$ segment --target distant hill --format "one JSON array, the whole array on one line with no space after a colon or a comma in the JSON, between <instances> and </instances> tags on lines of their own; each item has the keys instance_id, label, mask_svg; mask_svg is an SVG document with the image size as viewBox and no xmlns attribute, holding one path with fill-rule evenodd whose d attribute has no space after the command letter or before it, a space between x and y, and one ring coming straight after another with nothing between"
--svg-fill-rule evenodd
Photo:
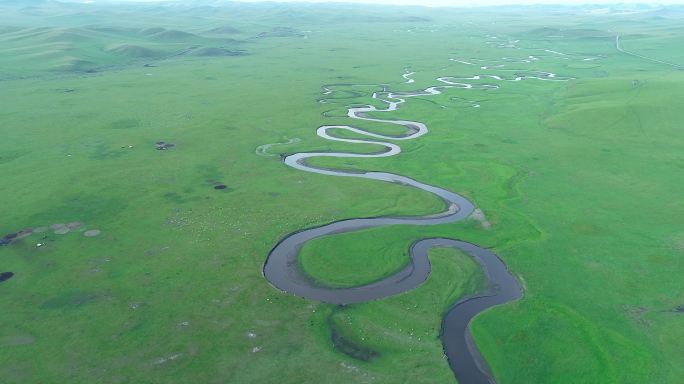
<instances>
[{"instance_id":1,"label":"distant hill","mask_svg":"<svg viewBox=\"0 0 684 384\"><path fill-rule=\"evenodd\" d=\"M201 47L199 48L193 49L186 52L183 54L190 56L212 57L229 56L244 56L248 54L245 50L232 50L224 48L210 47Z\"/></svg>"},{"instance_id":2,"label":"distant hill","mask_svg":"<svg viewBox=\"0 0 684 384\"><path fill-rule=\"evenodd\" d=\"M302 37L305 35L297 29L290 27L275 27L271 29L271 30L259 33L256 38L279 37Z\"/></svg>"},{"instance_id":3,"label":"distant hill","mask_svg":"<svg viewBox=\"0 0 684 384\"><path fill-rule=\"evenodd\" d=\"M223 27L219 27L208 30L207 32L217 34L237 34L241 33L239 30L233 27L229 26L221 26Z\"/></svg>"},{"instance_id":4,"label":"distant hill","mask_svg":"<svg viewBox=\"0 0 684 384\"><path fill-rule=\"evenodd\" d=\"M110 45L105 48L106 52L112 53L123 56L133 58L151 58L160 57L166 54L164 51L131 44L113 44L115 45Z\"/></svg>"}]
</instances>

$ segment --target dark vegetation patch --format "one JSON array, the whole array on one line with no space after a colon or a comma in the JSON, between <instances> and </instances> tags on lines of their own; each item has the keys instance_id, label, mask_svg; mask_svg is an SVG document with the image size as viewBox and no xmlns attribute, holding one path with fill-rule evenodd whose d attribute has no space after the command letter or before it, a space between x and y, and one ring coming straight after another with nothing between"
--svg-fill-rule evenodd
<instances>
[{"instance_id":1,"label":"dark vegetation patch","mask_svg":"<svg viewBox=\"0 0 684 384\"><path fill-rule=\"evenodd\" d=\"M12 150L7 150L9 151L4 151L0 152L0 164L2 164L7 163L16 159L24 155L29 152L24 151Z\"/></svg>"},{"instance_id":2,"label":"dark vegetation patch","mask_svg":"<svg viewBox=\"0 0 684 384\"><path fill-rule=\"evenodd\" d=\"M271 29L271 30L259 33L256 38L277 37L302 37L305 35L297 29L290 27L275 27Z\"/></svg>"},{"instance_id":3,"label":"dark vegetation patch","mask_svg":"<svg viewBox=\"0 0 684 384\"><path fill-rule=\"evenodd\" d=\"M190 40L199 39L200 37L191 33L179 30L168 29L159 27L153 27L140 30L140 34L152 39L166 41L186 41Z\"/></svg>"},{"instance_id":4,"label":"dark vegetation patch","mask_svg":"<svg viewBox=\"0 0 684 384\"><path fill-rule=\"evenodd\" d=\"M24 229L23 229L17 233L16 239L21 239L29 236L33 233L33 229L31 228L26 228Z\"/></svg>"},{"instance_id":5,"label":"dark vegetation patch","mask_svg":"<svg viewBox=\"0 0 684 384\"><path fill-rule=\"evenodd\" d=\"M56 28L45 32L41 36L44 41L53 42L60 42L75 43L84 41L89 40L88 32L79 28Z\"/></svg>"},{"instance_id":6,"label":"dark vegetation patch","mask_svg":"<svg viewBox=\"0 0 684 384\"><path fill-rule=\"evenodd\" d=\"M248 55L247 51L243 50L232 50L220 47L202 47L194 49L185 52L184 54L189 56L208 57L219 57L240 56L244 56Z\"/></svg>"},{"instance_id":7,"label":"dark vegetation patch","mask_svg":"<svg viewBox=\"0 0 684 384\"><path fill-rule=\"evenodd\" d=\"M91 222L98 217L114 217L125 210L128 204L126 198L101 195L82 195L67 197L63 199L61 204L57 204L52 207L28 217L26 222L39 223L46 223L53 222L54 218L67 218L72 221L75 217L84 222Z\"/></svg>"},{"instance_id":8,"label":"dark vegetation patch","mask_svg":"<svg viewBox=\"0 0 684 384\"><path fill-rule=\"evenodd\" d=\"M239 30L233 27L229 26L223 26L219 27L208 30L208 32L216 34L239 34L240 32Z\"/></svg>"},{"instance_id":9,"label":"dark vegetation patch","mask_svg":"<svg viewBox=\"0 0 684 384\"><path fill-rule=\"evenodd\" d=\"M105 51L111 53L122 56L133 58L150 58L159 57L165 55L165 52L137 45L127 44L114 44L116 45L111 45L105 48Z\"/></svg>"},{"instance_id":10,"label":"dark vegetation patch","mask_svg":"<svg viewBox=\"0 0 684 384\"><path fill-rule=\"evenodd\" d=\"M359 344L355 341L344 335L342 330L338 326L335 320L336 315L342 314L346 307L337 305L327 317L327 324L331 331L331 341L335 349L344 354L359 361L369 362L380 356L380 352L368 347Z\"/></svg>"},{"instance_id":11,"label":"dark vegetation patch","mask_svg":"<svg viewBox=\"0 0 684 384\"><path fill-rule=\"evenodd\" d=\"M166 150L175 147L175 144L171 143L167 143L163 141L159 141L155 143L155 149L158 150Z\"/></svg>"},{"instance_id":12,"label":"dark vegetation patch","mask_svg":"<svg viewBox=\"0 0 684 384\"><path fill-rule=\"evenodd\" d=\"M344 337L334 328L331 329L331 340L335 349L348 356L355 359L367 362L371 361L381 355L378 351L359 345L352 341Z\"/></svg>"},{"instance_id":13,"label":"dark vegetation patch","mask_svg":"<svg viewBox=\"0 0 684 384\"><path fill-rule=\"evenodd\" d=\"M26 334L20 334L16 335L12 335L8 336L0 337L0 345L5 346L12 346L27 345L31 344L36 340L33 336Z\"/></svg>"},{"instance_id":14,"label":"dark vegetation patch","mask_svg":"<svg viewBox=\"0 0 684 384\"><path fill-rule=\"evenodd\" d=\"M95 68L96 64L91 61L80 59L81 58L66 56L62 60L58 61L54 67L52 67L53 70L59 72L78 72L93 73L97 70Z\"/></svg>"},{"instance_id":15,"label":"dark vegetation patch","mask_svg":"<svg viewBox=\"0 0 684 384\"><path fill-rule=\"evenodd\" d=\"M206 181L214 186L212 187L216 190L221 190L229 192L234 190L231 188L230 188L222 182L210 179Z\"/></svg>"},{"instance_id":16,"label":"dark vegetation patch","mask_svg":"<svg viewBox=\"0 0 684 384\"><path fill-rule=\"evenodd\" d=\"M140 120L133 118L127 118L123 119L120 119L115 121L110 124L110 128L117 129L126 129L137 128L141 126L141 124Z\"/></svg>"},{"instance_id":17,"label":"dark vegetation patch","mask_svg":"<svg viewBox=\"0 0 684 384\"><path fill-rule=\"evenodd\" d=\"M4 272L0 273L0 282L3 282L8 280L14 276L14 273L12 272Z\"/></svg>"},{"instance_id":18,"label":"dark vegetation patch","mask_svg":"<svg viewBox=\"0 0 684 384\"><path fill-rule=\"evenodd\" d=\"M139 31L139 33L143 35L150 36L165 31L165 28L159 27L148 27L150 28L145 28Z\"/></svg>"},{"instance_id":19,"label":"dark vegetation patch","mask_svg":"<svg viewBox=\"0 0 684 384\"><path fill-rule=\"evenodd\" d=\"M202 198L196 196L188 197L185 196L181 194L174 192L168 192L163 195L165 199L176 204L181 204L199 200Z\"/></svg>"},{"instance_id":20,"label":"dark vegetation patch","mask_svg":"<svg viewBox=\"0 0 684 384\"><path fill-rule=\"evenodd\" d=\"M91 293L78 290L73 290L71 291L64 292L53 297L42 303L38 308L45 309L59 309L71 307L78 307L86 304L91 303L97 299L97 295Z\"/></svg>"},{"instance_id":21,"label":"dark vegetation patch","mask_svg":"<svg viewBox=\"0 0 684 384\"><path fill-rule=\"evenodd\" d=\"M139 29L131 28L120 27L110 26L94 26L87 29L96 32L101 32L111 34L131 34L136 33Z\"/></svg>"},{"instance_id":22,"label":"dark vegetation patch","mask_svg":"<svg viewBox=\"0 0 684 384\"><path fill-rule=\"evenodd\" d=\"M125 153L118 149L114 149L111 145L104 143L100 143L94 147L92 152L87 156L91 159L104 159L117 158L123 156Z\"/></svg>"},{"instance_id":23,"label":"dark vegetation patch","mask_svg":"<svg viewBox=\"0 0 684 384\"><path fill-rule=\"evenodd\" d=\"M190 33L176 30L167 30L154 35L152 37L158 40L171 41L186 41L195 39L199 38L198 36Z\"/></svg>"},{"instance_id":24,"label":"dark vegetation patch","mask_svg":"<svg viewBox=\"0 0 684 384\"><path fill-rule=\"evenodd\" d=\"M33 233L33 229L29 228L25 228L18 232L14 232L6 234L6 235L1 238L0 239L0 246L2 246L7 245L16 240L22 239L27 236L31 235Z\"/></svg>"},{"instance_id":25,"label":"dark vegetation patch","mask_svg":"<svg viewBox=\"0 0 684 384\"><path fill-rule=\"evenodd\" d=\"M335 110L331 110L328 110L321 112L321 116L327 118L344 118L343 114L341 112L337 113L335 113Z\"/></svg>"},{"instance_id":26,"label":"dark vegetation patch","mask_svg":"<svg viewBox=\"0 0 684 384\"><path fill-rule=\"evenodd\" d=\"M205 179L207 183L213 184L217 182L217 180L221 180L223 178L223 174L217 166L213 164L199 164L194 167L197 169L197 173L201 175L203 179Z\"/></svg>"}]
</instances>

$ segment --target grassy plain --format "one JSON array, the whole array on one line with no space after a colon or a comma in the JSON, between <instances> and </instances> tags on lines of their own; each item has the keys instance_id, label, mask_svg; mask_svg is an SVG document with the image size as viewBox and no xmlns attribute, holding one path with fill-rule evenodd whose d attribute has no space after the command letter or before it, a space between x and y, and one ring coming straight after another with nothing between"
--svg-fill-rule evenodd
<instances>
[{"instance_id":1,"label":"grassy plain","mask_svg":"<svg viewBox=\"0 0 684 384\"><path fill-rule=\"evenodd\" d=\"M438 341L440 317L455 298L476 288L480 274L466 256L450 250L431 251L434 272L424 286L398 297L339 309L277 292L264 280L260 270L270 248L288 232L349 217L420 214L439 211L441 203L426 193L393 185L310 174L285 167L277 157L256 156L255 147L297 137L299 143L274 147L273 152L374 149L324 141L313 134L321 124L351 124L344 116L347 105L369 103L373 87L338 86L326 104L318 102L325 84L388 84L394 91L429 87L437 76L471 76L484 70L447 60L537 56L535 63L508 64L504 69L551 71L578 79L568 82L526 81L502 84L496 91L452 90L438 96L412 99L391 116L426 122L432 131L420 139L401 143L403 153L388 159L315 159L317 165L395 172L469 196L493 225L488 231L474 221L433 227L391 227L315 240L304 249L302 267L323 283L342 285L374 280L400 268L406 261L406 246L420 237L447 236L494 248L526 287L523 300L480 315L473 323L474 337L500 383L677 383L684 374L684 316L673 309L684 304L682 292L684 151L681 135L684 72L617 52L613 33L620 31L625 49L681 64L682 10L676 7L625 14L598 14L591 9L538 7L458 10L312 5L99 5L17 2L0 4L0 213L0 236L26 228L75 221L102 231L101 236L35 234L0 248L0 272L13 271L16 276L0 284L0 376L5 383L321 383L454 382ZM390 133L397 128L355 120L353 125ZM348 355L333 346L332 331L344 340ZM403 84L404 69L415 71L415 84ZM177 145L168 151L154 150L159 139ZM465 108L461 98L480 101L481 108ZM214 180L227 184L226 190L213 190ZM515 49L498 45L517 40Z\"/></svg>"}]
</instances>

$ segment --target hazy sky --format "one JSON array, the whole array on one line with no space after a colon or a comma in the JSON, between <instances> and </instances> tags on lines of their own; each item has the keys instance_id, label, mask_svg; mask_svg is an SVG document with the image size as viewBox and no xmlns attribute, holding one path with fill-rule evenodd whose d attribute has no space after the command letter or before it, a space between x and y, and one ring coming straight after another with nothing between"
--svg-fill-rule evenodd
<instances>
[{"instance_id":1,"label":"hazy sky","mask_svg":"<svg viewBox=\"0 0 684 384\"><path fill-rule=\"evenodd\" d=\"M438 6L490 6L495 5L534 4L569 4L573 5L592 4L626 4L630 3L653 4L684 4L684 0L657 0L653 1L645 0L230 0L241 2L289 2L322 3L330 2L347 3L374 4L407 5ZM123 0L127 1L147 2L151 1L179 1L177 0ZM93 0L84 0L89 2Z\"/></svg>"},{"instance_id":2,"label":"hazy sky","mask_svg":"<svg viewBox=\"0 0 684 384\"><path fill-rule=\"evenodd\" d=\"M522 4L604 4L627 3L649 3L649 0L507 0L413 0L337 0L337 2L365 3L380 4L407 5L442 6L462 6L485 5L499 5ZM313 2L317 3L326 2L330 2L330 0L276 0L280 2ZM684 4L684 0L663 0L659 1L655 1L652 3L667 4ZM264 0L236 0L247 2L260 2Z\"/></svg>"}]
</instances>

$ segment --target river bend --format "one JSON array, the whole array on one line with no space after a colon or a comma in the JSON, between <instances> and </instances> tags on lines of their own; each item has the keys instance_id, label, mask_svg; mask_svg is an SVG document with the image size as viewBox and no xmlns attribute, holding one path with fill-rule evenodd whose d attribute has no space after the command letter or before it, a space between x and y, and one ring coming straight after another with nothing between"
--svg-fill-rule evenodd
<instances>
[{"instance_id":1,"label":"river bend","mask_svg":"<svg viewBox=\"0 0 684 384\"><path fill-rule=\"evenodd\" d=\"M431 268L428 257L428 250L433 247L449 247L463 251L478 263L486 276L486 287L476 295L463 298L452 306L444 315L441 334L445 354L456 377L463 384L494 383L489 368L477 349L468 330L471 319L488 308L520 298L523 291L503 262L491 251L473 244L454 239L429 238L416 241L410 248L410 261L403 269L383 279L369 284L347 288L333 288L317 284L298 267L298 255L303 245L310 240L329 235L388 225L435 225L465 220L475 209L474 204L462 196L448 190L401 175L383 172L348 171L315 167L307 163L307 159L318 157L357 158L372 158L393 156L401 153L401 147L394 142L419 138L429 132L426 124L417 121L370 118L369 113L391 113L412 97L438 95L446 89L479 90L496 90L498 85L467 82L473 80L520 81L528 79L559 81L568 80L549 72L537 72L526 75L517 74L510 78L491 75L476 75L468 78L446 77L437 78L439 85L412 92L374 92L371 97L384 103L387 107L379 109L371 105L348 108L348 118L403 126L407 129L404 134L395 136L385 135L346 125L326 125L318 128L315 133L324 139L349 143L382 145L384 150L374 153L328 152L301 152L285 156L283 160L286 165L299 170L331 176L363 178L398 184L432 193L443 200L445 209L440 213L421 216L352 218L294 232L281 239L270 252L263 268L264 277L279 290L311 300L341 305L360 303L399 294L415 288L428 278ZM340 138L329 134L329 130L346 130L369 138L365 139ZM323 88L326 95L333 93L333 89L329 86Z\"/></svg>"}]
</instances>

